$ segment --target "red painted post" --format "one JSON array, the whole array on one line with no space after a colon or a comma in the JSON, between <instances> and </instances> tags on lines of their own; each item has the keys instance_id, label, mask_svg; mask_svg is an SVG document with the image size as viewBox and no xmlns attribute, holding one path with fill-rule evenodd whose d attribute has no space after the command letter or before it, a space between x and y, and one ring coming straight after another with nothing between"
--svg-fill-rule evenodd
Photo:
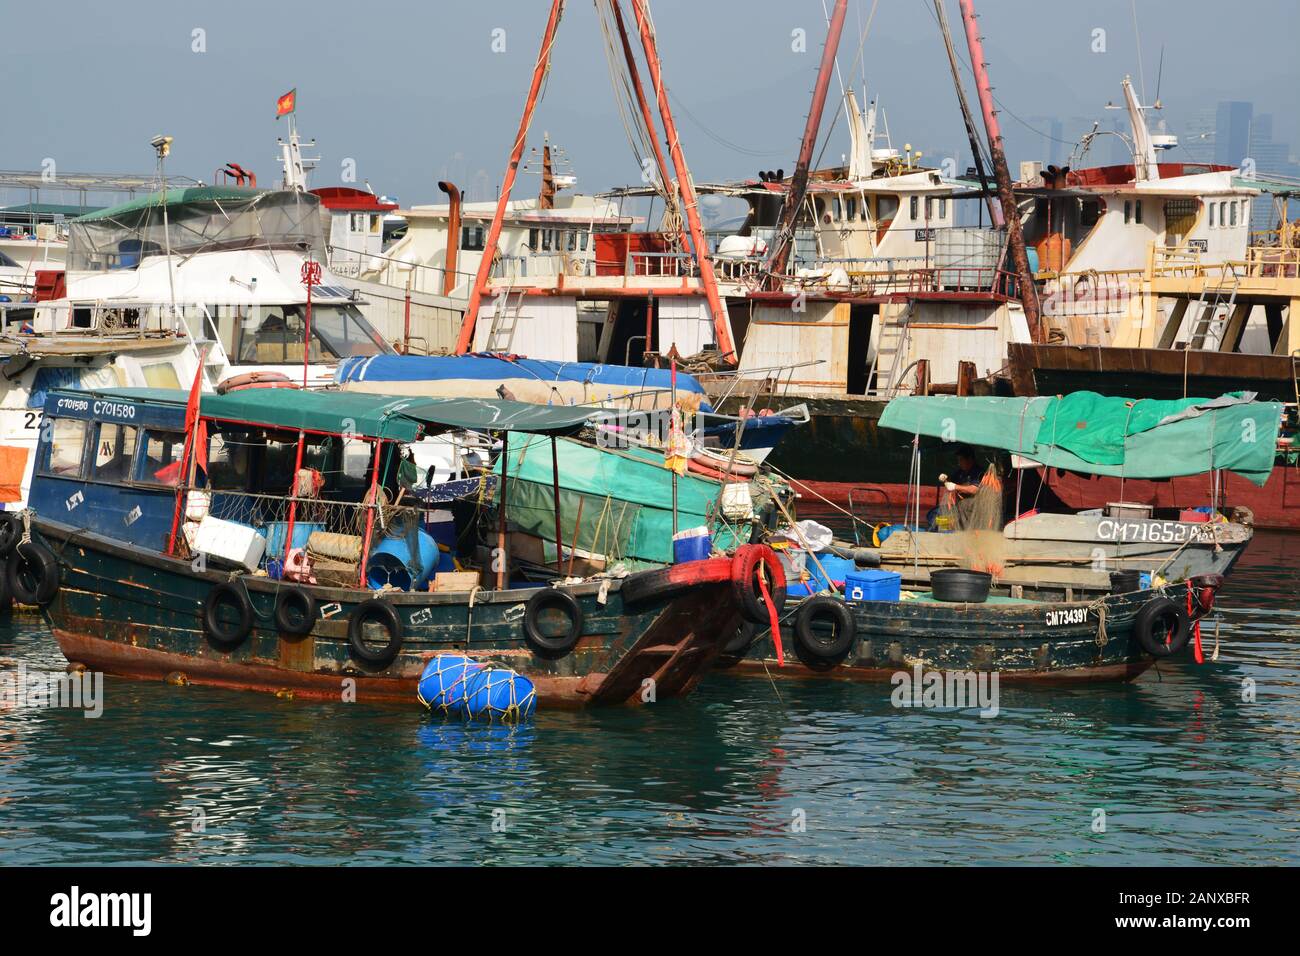
<instances>
[{"instance_id":1,"label":"red painted post","mask_svg":"<svg viewBox=\"0 0 1300 956\"><path fill-rule=\"evenodd\" d=\"M383 443L381 439L376 439L372 468L372 482L370 490L371 504L367 512L365 534L360 564L359 579L359 587L365 588L367 584L366 569L372 538L375 511L379 506L379 475L380 454Z\"/></svg>"},{"instance_id":2,"label":"red painted post","mask_svg":"<svg viewBox=\"0 0 1300 956\"><path fill-rule=\"evenodd\" d=\"M456 354L467 354L472 344L480 301L487 284L505 213L521 159L527 136L542 84L548 70L553 43L565 0L553 0L527 99L490 227L456 347Z\"/></svg>"},{"instance_id":3,"label":"red painted post","mask_svg":"<svg viewBox=\"0 0 1300 956\"><path fill-rule=\"evenodd\" d=\"M697 198L668 101L653 31L649 21L648 0L632 0L632 4L667 140L694 248L695 256L713 320L718 347L724 361L735 362L737 359L727 318L718 293L716 280L697 208Z\"/></svg>"},{"instance_id":4,"label":"red painted post","mask_svg":"<svg viewBox=\"0 0 1300 956\"><path fill-rule=\"evenodd\" d=\"M775 233L775 244L769 257L768 272L775 287L779 289L780 276L785 270L792 245L795 220L806 193L813 150L815 146L828 88L847 10L847 0L837 0L831 18L810 108L796 165Z\"/></svg>"}]
</instances>

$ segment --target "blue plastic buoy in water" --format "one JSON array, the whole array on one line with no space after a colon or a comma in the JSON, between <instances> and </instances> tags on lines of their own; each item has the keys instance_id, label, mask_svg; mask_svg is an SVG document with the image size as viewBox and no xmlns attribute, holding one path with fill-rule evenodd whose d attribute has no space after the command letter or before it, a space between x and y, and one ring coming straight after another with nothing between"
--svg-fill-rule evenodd
<instances>
[{"instance_id":1,"label":"blue plastic buoy in water","mask_svg":"<svg viewBox=\"0 0 1300 956\"><path fill-rule=\"evenodd\" d=\"M532 681L510 669L489 667L464 655L444 654L431 658L418 681L417 696L426 707L443 713L472 718L485 717L489 719L510 722L530 717L536 707L536 691Z\"/></svg>"}]
</instances>

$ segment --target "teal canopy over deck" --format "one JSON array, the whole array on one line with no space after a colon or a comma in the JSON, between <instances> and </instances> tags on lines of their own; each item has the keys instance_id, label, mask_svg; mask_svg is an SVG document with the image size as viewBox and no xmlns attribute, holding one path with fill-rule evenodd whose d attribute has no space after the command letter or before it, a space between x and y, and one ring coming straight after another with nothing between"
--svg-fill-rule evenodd
<instances>
[{"instance_id":1,"label":"teal canopy over deck","mask_svg":"<svg viewBox=\"0 0 1300 956\"><path fill-rule=\"evenodd\" d=\"M1158 479L1200 474L1219 469L1235 472L1262 487L1274 467L1282 404L1255 402L1251 393L1229 394L1216 399L1136 400L1079 392L1061 397L1010 398L937 396L896 398L887 405L880 419L881 427L972 445L1004 450L1047 466L1085 473L1129 478Z\"/></svg>"},{"instance_id":2,"label":"teal canopy over deck","mask_svg":"<svg viewBox=\"0 0 1300 956\"><path fill-rule=\"evenodd\" d=\"M483 432L516 431L540 434L566 434L575 432L601 410L583 406L548 406L494 399L399 398L361 393L274 388L237 390L223 395L203 394L200 407L203 418L275 428L412 442L421 434L457 428ZM186 405L188 392L174 389L106 389L93 393L108 399Z\"/></svg>"}]
</instances>

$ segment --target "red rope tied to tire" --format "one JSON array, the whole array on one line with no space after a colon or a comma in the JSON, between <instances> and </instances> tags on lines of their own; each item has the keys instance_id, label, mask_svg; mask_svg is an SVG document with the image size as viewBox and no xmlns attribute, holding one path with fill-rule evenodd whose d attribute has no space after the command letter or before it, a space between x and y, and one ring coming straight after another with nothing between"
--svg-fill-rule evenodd
<instances>
[{"instance_id":1,"label":"red rope tied to tire","mask_svg":"<svg viewBox=\"0 0 1300 956\"><path fill-rule=\"evenodd\" d=\"M777 612L768 587L766 567L760 563L758 571L758 579L760 592L769 614L770 626L777 657L779 667L784 667L784 656Z\"/></svg>"},{"instance_id":2,"label":"red rope tied to tire","mask_svg":"<svg viewBox=\"0 0 1300 956\"><path fill-rule=\"evenodd\" d=\"M1201 637L1201 628L1199 619L1194 619L1193 628L1193 636L1194 658L1197 664L1204 664L1204 659ZM1187 610L1190 619L1193 611L1193 597L1194 587L1189 586L1187 590Z\"/></svg>"}]
</instances>

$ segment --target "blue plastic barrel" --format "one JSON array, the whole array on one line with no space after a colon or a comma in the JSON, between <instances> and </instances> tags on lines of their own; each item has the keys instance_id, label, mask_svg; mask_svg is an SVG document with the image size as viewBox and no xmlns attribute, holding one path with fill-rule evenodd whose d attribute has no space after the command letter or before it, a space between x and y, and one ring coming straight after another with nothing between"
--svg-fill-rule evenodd
<instances>
[{"instance_id":1,"label":"blue plastic barrel","mask_svg":"<svg viewBox=\"0 0 1300 956\"><path fill-rule=\"evenodd\" d=\"M417 531L419 555L417 560L411 555L410 540L408 536L386 537L373 547L366 569L368 586L376 591L387 584L404 591L425 589L439 562L439 550L437 544L431 536L422 531Z\"/></svg>"},{"instance_id":2,"label":"blue plastic barrel","mask_svg":"<svg viewBox=\"0 0 1300 956\"><path fill-rule=\"evenodd\" d=\"M430 659L417 683L417 696L424 705L445 715L512 722L531 716L536 706L536 690L532 681L510 669L492 668L463 655L443 654Z\"/></svg>"},{"instance_id":3,"label":"blue plastic barrel","mask_svg":"<svg viewBox=\"0 0 1300 956\"><path fill-rule=\"evenodd\" d=\"M267 522L265 528L267 543L265 554L269 557L284 558L287 522L277 522ZM292 542L292 548L305 548L309 537L313 532L325 530L325 525L321 523L295 521Z\"/></svg>"}]
</instances>

